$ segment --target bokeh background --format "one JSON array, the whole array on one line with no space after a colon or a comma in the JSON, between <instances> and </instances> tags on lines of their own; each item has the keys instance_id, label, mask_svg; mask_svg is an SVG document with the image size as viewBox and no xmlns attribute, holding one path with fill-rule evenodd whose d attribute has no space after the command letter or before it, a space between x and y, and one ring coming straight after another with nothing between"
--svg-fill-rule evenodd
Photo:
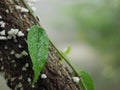
<instances>
[{"instance_id":1,"label":"bokeh background","mask_svg":"<svg viewBox=\"0 0 120 90\"><path fill-rule=\"evenodd\" d=\"M36 7L36 13L40 19L40 22L42 26L46 31L49 37L58 49L63 50L67 47L69 46L71 47L71 51L69 55L68 56L75 67L79 70L83 69L89 73L93 79L95 86L95 90L120 90L120 60L120 0L38 0L34 3L34 7ZM0 84L2 88L4 84ZM6 89L1 89L4 90L8 90Z\"/></svg>"}]
</instances>

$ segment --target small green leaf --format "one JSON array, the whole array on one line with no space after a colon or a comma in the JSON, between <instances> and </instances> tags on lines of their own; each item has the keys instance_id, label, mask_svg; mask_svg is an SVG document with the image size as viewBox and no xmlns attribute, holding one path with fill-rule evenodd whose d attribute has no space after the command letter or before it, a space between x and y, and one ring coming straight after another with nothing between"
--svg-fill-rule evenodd
<instances>
[{"instance_id":1,"label":"small green leaf","mask_svg":"<svg viewBox=\"0 0 120 90\"><path fill-rule=\"evenodd\" d=\"M69 46L66 48L65 49L63 52L67 55L70 53L71 49L71 47Z\"/></svg>"},{"instance_id":2,"label":"small green leaf","mask_svg":"<svg viewBox=\"0 0 120 90\"><path fill-rule=\"evenodd\" d=\"M71 47L69 45L67 48L66 47L64 51L59 51L61 54L62 55L65 57L67 57L67 56L70 52L71 51ZM62 57L61 62L64 62L64 59ZM70 62L70 60L68 58L69 61L67 62Z\"/></svg>"},{"instance_id":3,"label":"small green leaf","mask_svg":"<svg viewBox=\"0 0 120 90\"><path fill-rule=\"evenodd\" d=\"M84 71L80 71L81 81L80 85L81 83L82 85L81 89L82 87L82 90L94 90L94 86L93 81L89 74Z\"/></svg>"},{"instance_id":4,"label":"small green leaf","mask_svg":"<svg viewBox=\"0 0 120 90\"><path fill-rule=\"evenodd\" d=\"M49 41L49 40L46 33L44 29L35 25L31 27L29 32L28 33L28 38L27 36L28 42L27 40L28 44L28 48L30 56L32 61L34 73L34 76L32 84L34 84L38 79L40 75L40 73L44 67L46 63L48 56Z\"/></svg>"}]
</instances>

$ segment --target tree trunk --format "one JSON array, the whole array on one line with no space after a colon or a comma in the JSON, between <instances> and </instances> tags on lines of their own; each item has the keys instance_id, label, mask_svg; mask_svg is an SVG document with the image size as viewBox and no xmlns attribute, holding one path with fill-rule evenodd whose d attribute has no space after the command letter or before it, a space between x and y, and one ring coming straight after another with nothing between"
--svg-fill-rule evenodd
<instances>
[{"instance_id":1,"label":"tree trunk","mask_svg":"<svg viewBox=\"0 0 120 90\"><path fill-rule=\"evenodd\" d=\"M50 44L49 49L49 54L48 59L46 65L41 74L43 76L40 76L38 80L33 87L31 84L31 83L33 79L33 74L32 63L30 57L28 53L28 49L26 39L27 41L27 35L28 31L31 26L36 24L36 22L30 12L25 9L26 7L22 1L23 0L0 0L0 71L6 79L8 87L13 90L80 90L79 86L74 82L73 82L71 73L70 72L65 66L61 64L60 59L61 59L59 55L55 49L52 44ZM23 10L19 8L19 6L24 7Z\"/></svg>"}]
</instances>

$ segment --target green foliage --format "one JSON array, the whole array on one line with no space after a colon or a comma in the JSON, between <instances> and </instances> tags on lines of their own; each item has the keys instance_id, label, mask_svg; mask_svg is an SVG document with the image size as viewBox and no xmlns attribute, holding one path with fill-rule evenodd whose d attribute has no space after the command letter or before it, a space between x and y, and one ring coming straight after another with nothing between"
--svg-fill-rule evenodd
<instances>
[{"instance_id":1,"label":"green foliage","mask_svg":"<svg viewBox=\"0 0 120 90\"><path fill-rule=\"evenodd\" d=\"M71 47L69 46L62 52L67 55L70 53L71 49Z\"/></svg>"},{"instance_id":2,"label":"green foliage","mask_svg":"<svg viewBox=\"0 0 120 90\"><path fill-rule=\"evenodd\" d=\"M62 50L59 51L62 56L67 57L67 56L70 52L71 51L71 47L69 45L66 49L65 47L65 50L61 51ZM64 62L64 59L62 58L61 57L61 62ZM69 60L70 59L66 59L66 60L70 63Z\"/></svg>"},{"instance_id":3,"label":"green foliage","mask_svg":"<svg viewBox=\"0 0 120 90\"><path fill-rule=\"evenodd\" d=\"M89 74L84 71L80 71L80 75L81 79L80 77L80 82L79 82L82 90L94 90L94 86L93 81Z\"/></svg>"},{"instance_id":4,"label":"green foliage","mask_svg":"<svg viewBox=\"0 0 120 90\"><path fill-rule=\"evenodd\" d=\"M29 32L28 35L27 40L28 38L28 48L30 56L32 61L34 73L34 77L32 85L33 84L36 82L40 75L40 73L44 67L48 57L49 40L46 33L45 34L45 30L42 28L34 25L34 26L31 27Z\"/></svg>"}]
</instances>

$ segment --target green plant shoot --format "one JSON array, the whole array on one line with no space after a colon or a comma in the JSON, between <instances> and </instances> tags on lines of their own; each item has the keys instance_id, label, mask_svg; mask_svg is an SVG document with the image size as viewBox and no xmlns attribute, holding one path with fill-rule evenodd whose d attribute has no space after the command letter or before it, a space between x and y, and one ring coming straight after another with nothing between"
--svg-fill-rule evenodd
<instances>
[{"instance_id":1,"label":"green plant shoot","mask_svg":"<svg viewBox=\"0 0 120 90\"><path fill-rule=\"evenodd\" d=\"M29 32L28 33L27 39L28 45L29 54L31 58L33 66L34 73L34 77L33 80L32 85L37 81L39 77L41 72L45 65L48 57L49 40L46 33L44 29L35 25L31 27Z\"/></svg>"},{"instance_id":2,"label":"green plant shoot","mask_svg":"<svg viewBox=\"0 0 120 90\"><path fill-rule=\"evenodd\" d=\"M68 48L67 46L63 52L64 54L68 55L71 51L71 47L69 45Z\"/></svg>"}]
</instances>

